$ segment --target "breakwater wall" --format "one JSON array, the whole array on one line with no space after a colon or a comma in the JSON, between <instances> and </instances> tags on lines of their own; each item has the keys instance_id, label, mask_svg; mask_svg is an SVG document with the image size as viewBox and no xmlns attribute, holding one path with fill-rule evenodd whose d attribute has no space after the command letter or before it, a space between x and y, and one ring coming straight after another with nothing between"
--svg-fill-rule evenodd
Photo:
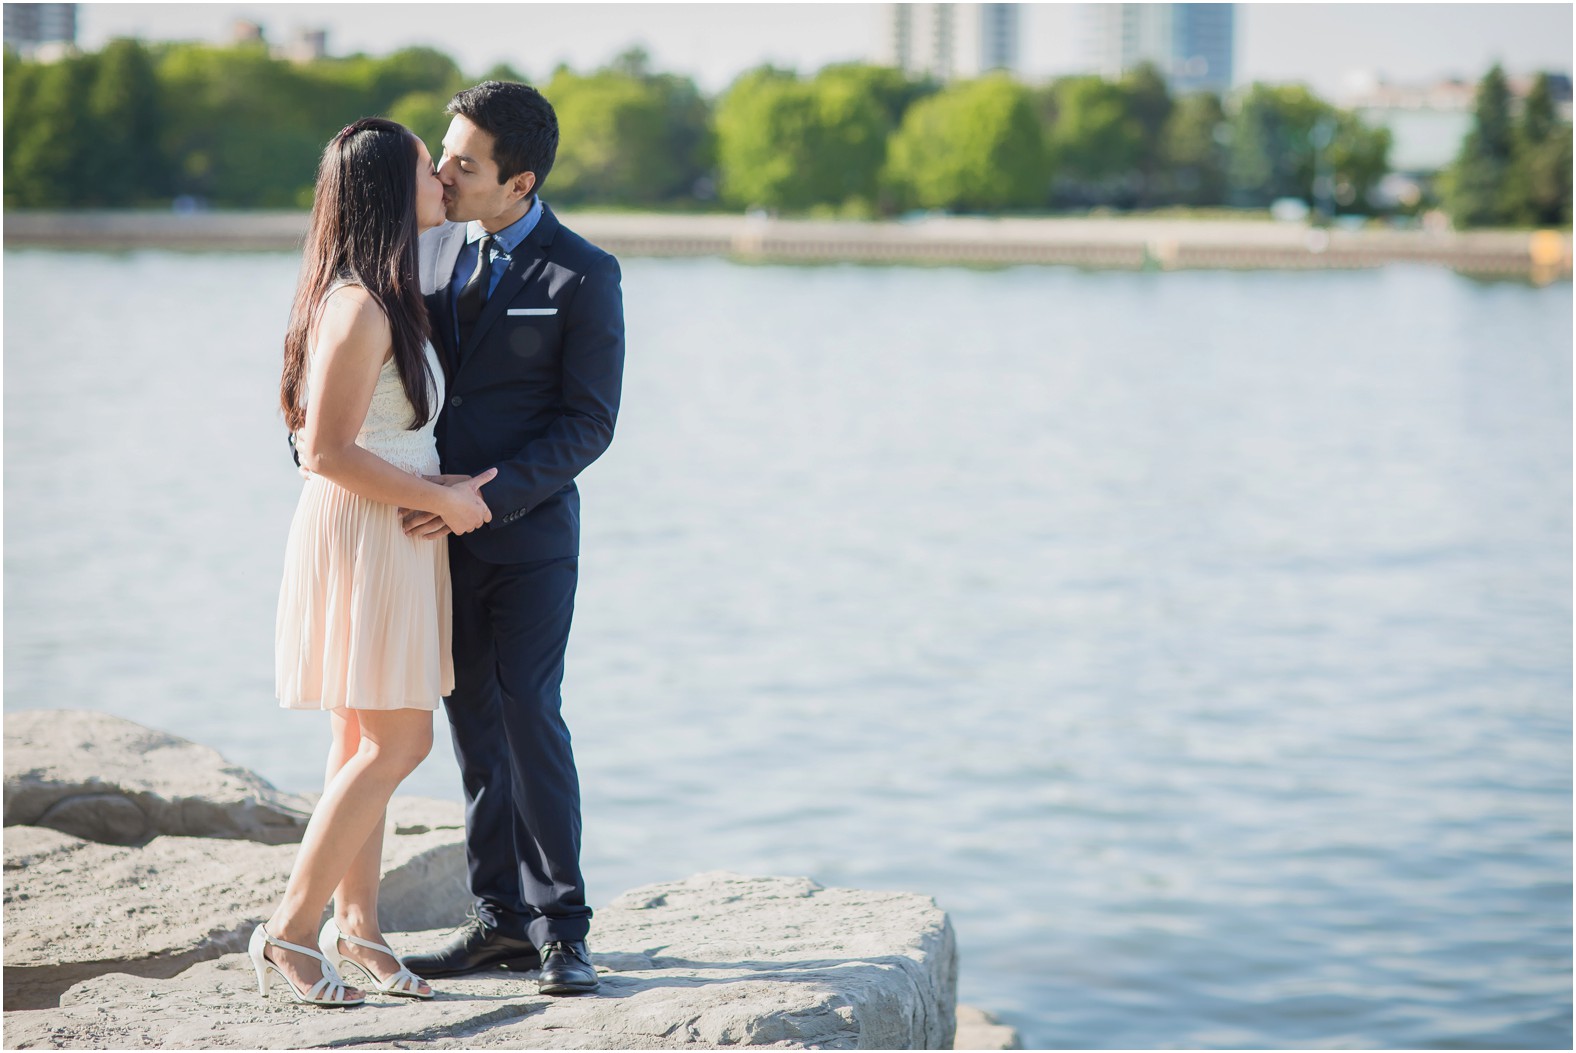
<instances>
[{"instance_id":1,"label":"breakwater wall","mask_svg":"<svg viewBox=\"0 0 1576 1053\"><path fill-rule=\"evenodd\" d=\"M570 210L562 216L574 230L619 256L687 257L716 256L759 261L994 265L1036 264L1129 269L1354 269L1397 263L1433 264L1479 274L1527 275L1542 281L1572 276L1572 237L1565 231L1454 231L1322 229L1274 221L1141 218L988 218L937 216L913 221L862 222L779 219L746 215L691 215L581 212ZM295 211L173 213L149 212L7 212L4 217L5 246L111 250L158 248L190 250L299 250L306 228L306 213Z\"/></svg>"}]
</instances>

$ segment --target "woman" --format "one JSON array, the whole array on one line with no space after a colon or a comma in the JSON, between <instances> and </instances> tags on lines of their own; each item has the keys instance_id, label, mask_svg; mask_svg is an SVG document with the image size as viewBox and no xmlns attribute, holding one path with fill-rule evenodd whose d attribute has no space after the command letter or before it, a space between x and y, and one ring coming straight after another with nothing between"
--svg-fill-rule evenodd
<instances>
[{"instance_id":1,"label":"woman","mask_svg":"<svg viewBox=\"0 0 1576 1053\"><path fill-rule=\"evenodd\" d=\"M254 931L249 949L263 995L277 972L298 1001L330 1006L359 1005L365 993L343 981L338 968L354 964L384 994L431 998L431 988L404 968L382 937L377 921L377 899L386 805L399 782L429 753L434 711L454 685L449 643L450 602L446 542L409 539L400 528L398 507L435 512L456 535L476 529L491 518L478 490L495 472L446 485L423 477L440 471L432 432L444 390L418 282L418 232L444 222L443 191L425 146L400 124L369 117L345 127L326 148L319 169L310 229L285 343L281 404L308 477L291 525L276 624L276 685L281 707L329 711L333 735L325 791L309 823L283 898L270 919ZM335 912L319 934L316 926L332 894Z\"/></svg>"}]
</instances>

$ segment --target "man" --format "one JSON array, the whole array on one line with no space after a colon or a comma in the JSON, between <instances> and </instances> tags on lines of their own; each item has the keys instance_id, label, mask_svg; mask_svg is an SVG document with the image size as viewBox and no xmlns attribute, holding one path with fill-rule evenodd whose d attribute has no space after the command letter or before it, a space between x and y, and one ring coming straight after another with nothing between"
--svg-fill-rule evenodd
<instances>
[{"instance_id":1,"label":"man","mask_svg":"<svg viewBox=\"0 0 1576 1053\"><path fill-rule=\"evenodd\" d=\"M470 476L496 466L499 475L484 489L492 520L480 530L448 539L453 587L454 693L445 699L467 802L467 861L475 911L443 950L406 960L412 970L430 979L504 965L517 969L541 968L540 991L552 995L595 991L598 982L585 941L590 919L580 867L581 827L579 788L568 730L560 714L560 689L577 577L580 502L574 480L611 442L620 396L625 341L619 267L615 258L563 227L539 196L557 154L558 126L552 106L533 87L490 81L457 93L445 111L452 116L438 170L449 223L422 236L422 286L449 383L436 434L444 472ZM406 533L422 538L446 534L442 521L424 512L405 513Z\"/></svg>"}]
</instances>

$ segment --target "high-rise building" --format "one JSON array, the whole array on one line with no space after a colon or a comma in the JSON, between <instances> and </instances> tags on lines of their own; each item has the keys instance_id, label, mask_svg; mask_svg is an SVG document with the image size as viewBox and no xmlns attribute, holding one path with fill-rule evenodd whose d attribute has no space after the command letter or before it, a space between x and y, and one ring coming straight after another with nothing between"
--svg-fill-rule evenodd
<instances>
[{"instance_id":1,"label":"high-rise building","mask_svg":"<svg viewBox=\"0 0 1576 1053\"><path fill-rule=\"evenodd\" d=\"M24 57L44 57L53 52L63 52L74 46L76 38L76 3L4 3L3 8L3 37L5 46L11 48Z\"/></svg>"},{"instance_id":2,"label":"high-rise building","mask_svg":"<svg viewBox=\"0 0 1576 1053\"><path fill-rule=\"evenodd\" d=\"M1014 71L1019 65L1020 18L1018 5L1007 3L923 3L909 4L895 3L887 5L885 33L878 60L915 76L929 76L941 81L972 77L996 70Z\"/></svg>"},{"instance_id":3,"label":"high-rise building","mask_svg":"<svg viewBox=\"0 0 1576 1053\"><path fill-rule=\"evenodd\" d=\"M1232 87L1234 70L1234 3L1193 4L1090 4L1085 7L1090 68L1107 77L1117 78L1146 62L1154 64L1175 94L1204 90L1223 92Z\"/></svg>"}]
</instances>

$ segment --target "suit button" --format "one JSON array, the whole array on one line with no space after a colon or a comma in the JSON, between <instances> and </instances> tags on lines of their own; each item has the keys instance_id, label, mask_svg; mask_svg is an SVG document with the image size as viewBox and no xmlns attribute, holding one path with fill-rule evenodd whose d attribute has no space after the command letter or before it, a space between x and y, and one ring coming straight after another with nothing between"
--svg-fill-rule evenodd
<instances>
[{"instance_id":1,"label":"suit button","mask_svg":"<svg viewBox=\"0 0 1576 1053\"><path fill-rule=\"evenodd\" d=\"M461 406L463 402L463 397L456 395L451 398L451 406L457 407Z\"/></svg>"}]
</instances>

